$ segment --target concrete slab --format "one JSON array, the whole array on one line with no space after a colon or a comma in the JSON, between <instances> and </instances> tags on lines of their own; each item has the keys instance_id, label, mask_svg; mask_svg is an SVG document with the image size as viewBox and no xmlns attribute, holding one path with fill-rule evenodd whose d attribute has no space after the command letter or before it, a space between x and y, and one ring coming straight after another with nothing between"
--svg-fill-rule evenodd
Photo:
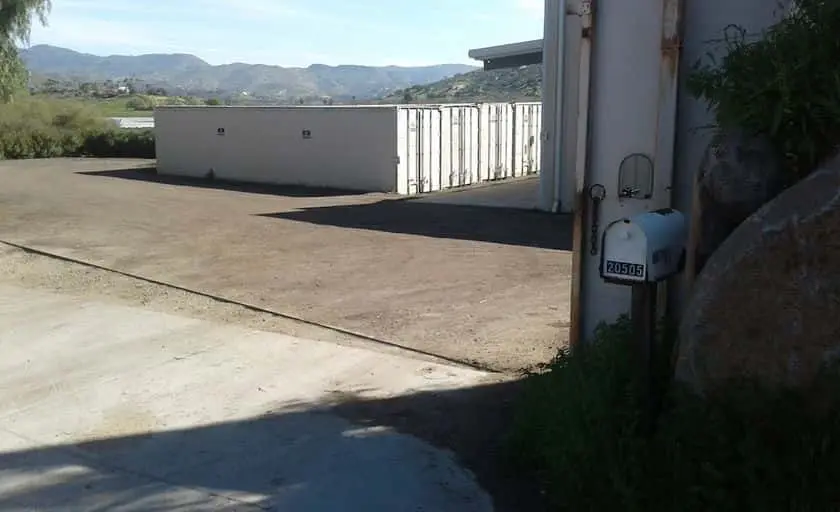
<instances>
[{"instance_id":1,"label":"concrete slab","mask_svg":"<svg viewBox=\"0 0 840 512\"><path fill-rule=\"evenodd\" d=\"M401 200L391 196L305 189L230 185L207 181L173 180L137 170L154 162L77 159L0 162L0 239L163 282L357 332L406 347L496 369L514 371L548 361L567 343L571 269L571 223L569 218L527 211ZM237 318L216 316L235 323Z\"/></svg>"},{"instance_id":2,"label":"concrete slab","mask_svg":"<svg viewBox=\"0 0 840 512\"><path fill-rule=\"evenodd\" d=\"M362 428L323 411L322 404L334 402L335 396L389 397L418 392L476 386L489 380L484 373L353 348L109 304L0 284L0 343L5 357L0 358L0 510L90 511L95 510L222 510L357 511L384 510L491 511L490 498L450 456L412 437L370 424Z\"/></svg>"},{"instance_id":3,"label":"concrete slab","mask_svg":"<svg viewBox=\"0 0 840 512\"><path fill-rule=\"evenodd\" d=\"M539 201L539 176L530 176L529 177L513 179L426 194L410 200L423 203L517 209L526 210L537 210Z\"/></svg>"}]
</instances>

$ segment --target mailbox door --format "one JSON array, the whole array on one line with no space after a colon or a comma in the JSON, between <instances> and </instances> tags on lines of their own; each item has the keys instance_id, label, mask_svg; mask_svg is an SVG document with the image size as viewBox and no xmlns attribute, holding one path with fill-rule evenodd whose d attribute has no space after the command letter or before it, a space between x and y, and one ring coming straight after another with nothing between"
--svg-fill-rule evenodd
<instances>
[{"instance_id":1,"label":"mailbox door","mask_svg":"<svg viewBox=\"0 0 840 512\"><path fill-rule=\"evenodd\" d=\"M603 279L609 282L629 284L646 281L648 270L647 243L644 233L641 228L625 219L610 224L605 230L603 237L600 272Z\"/></svg>"}]
</instances>

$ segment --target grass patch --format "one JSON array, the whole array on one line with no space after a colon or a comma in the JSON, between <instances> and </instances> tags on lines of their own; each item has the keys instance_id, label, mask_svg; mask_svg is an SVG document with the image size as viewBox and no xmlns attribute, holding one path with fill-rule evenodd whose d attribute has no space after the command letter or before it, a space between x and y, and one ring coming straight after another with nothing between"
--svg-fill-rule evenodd
<instances>
[{"instance_id":1,"label":"grass patch","mask_svg":"<svg viewBox=\"0 0 840 512\"><path fill-rule=\"evenodd\" d=\"M549 500L552 510L688 511L840 511L840 466L840 378L836 371L829 371L808 389L769 389L747 381L729 383L703 399L677 385L668 386L663 394L664 403L654 435L646 435L639 427L641 419L640 396L632 363L629 322L625 317L616 324L599 328L595 342L575 354L561 353L543 374L530 376L518 409L515 426L508 444L515 469L534 472Z\"/></svg>"},{"instance_id":2,"label":"grass patch","mask_svg":"<svg viewBox=\"0 0 840 512\"><path fill-rule=\"evenodd\" d=\"M176 96L171 97L151 95L135 95L96 100L86 100L89 105L100 110L105 117L152 117L156 106L194 106L205 105L213 102L199 98Z\"/></svg>"},{"instance_id":3,"label":"grass patch","mask_svg":"<svg viewBox=\"0 0 840 512\"><path fill-rule=\"evenodd\" d=\"M9 104L0 105L0 159L18 159L64 157L71 156L155 158L154 138L152 130L121 130L114 126L98 108L82 102L67 100L28 97Z\"/></svg>"}]
</instances>

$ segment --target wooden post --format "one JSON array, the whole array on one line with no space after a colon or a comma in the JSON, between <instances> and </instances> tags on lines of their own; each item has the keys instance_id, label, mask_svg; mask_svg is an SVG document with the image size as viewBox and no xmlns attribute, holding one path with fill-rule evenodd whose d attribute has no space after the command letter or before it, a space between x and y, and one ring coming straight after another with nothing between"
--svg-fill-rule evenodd
<instances>
[{"instance_id":1,"label":"wooden post","mask_svg":"<svg viewBox=\"0 0 840 512\"><path fill-rule=\"evenodd\" d=\"M655 408L655 396L653 367L656 331L656 301L658 290L657 283L646 282L633 285L631 294L632 298L631 318L633 325L637 369L642 403L642 428L644 433L649 434L653 431Z\"/></svg>"}]
</instances>

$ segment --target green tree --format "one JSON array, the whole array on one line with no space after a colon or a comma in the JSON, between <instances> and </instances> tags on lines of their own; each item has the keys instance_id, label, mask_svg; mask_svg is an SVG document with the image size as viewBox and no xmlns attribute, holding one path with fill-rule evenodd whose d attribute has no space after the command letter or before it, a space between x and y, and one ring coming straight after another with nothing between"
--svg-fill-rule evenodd
<instances>
[{"instance_id":1,"label":"green tree","mask_svg":"<svg viewBox=\"0 0 840 512\"><path fill-rule=\"evenodd\" d=\"M51 0L1 0L0 5L0 103L6 103L11 101L13 94L25 86L28 78L28 74L17 49L17 44L28 44L33 18L46 25L46 17L51 7Z\"/></svg>"}]
</instances>

